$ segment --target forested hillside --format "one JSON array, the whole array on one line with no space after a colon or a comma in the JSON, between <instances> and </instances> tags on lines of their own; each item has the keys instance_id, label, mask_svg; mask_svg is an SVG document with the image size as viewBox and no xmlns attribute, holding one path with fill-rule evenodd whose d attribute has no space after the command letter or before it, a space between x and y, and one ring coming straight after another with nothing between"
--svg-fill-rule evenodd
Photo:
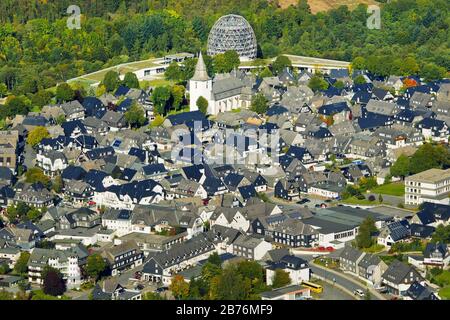
<instances>
[{"instance_id":1,"label":"forested hillside","mask_svg":"<svg viewBox=\"0 0 450 320\"><path fill-rule=\"evenodd\" d=\"M382 6L382 30L370 30L366 27L367 9L363 4L351 12L345 6L324 13L312 14L306 0L301 0L297 6L282 9L266 0L78 0L83 14L82 30L69 30L66 26L66 8L75 2L71 0L1 0L0 5L0 81L6 84L7 90L15 94L34 94L40 89L54 86L60 81L123 62L162 55L167 52L195 52L205 48L209 30L218 17L224 14L235 13L243 15L252 25L257 35L261 57L271 57L284 53L331 58L351 61L357 57L357 65L380 74L396 74L417 73L432 78L444 75L450 67L449 10L450 2L446 0L399 0Z\"/></svg>"}]
</instances>

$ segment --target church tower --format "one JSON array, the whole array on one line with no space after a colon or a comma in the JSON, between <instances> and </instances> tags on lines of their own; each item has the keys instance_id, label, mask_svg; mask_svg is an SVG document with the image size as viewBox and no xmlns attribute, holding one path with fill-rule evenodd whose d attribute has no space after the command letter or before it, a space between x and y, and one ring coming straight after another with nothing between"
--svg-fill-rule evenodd
<instances>
[{"instance_id":1,"label":"church tower","mask_svg":"<svg viewBox=\"0 0 450 320\"><path fill-rule=\"evenodd\" d=\"M206 65L204 62L201 52L200 52L195 70L194 76L190 79L189 83L190 105L190 111L195 111L199 109L196 104L199 97L202 96L207 100L209 105L208 109L210 108L212 92L212 79L208 75Z\"/></svg>"}]
</instances>

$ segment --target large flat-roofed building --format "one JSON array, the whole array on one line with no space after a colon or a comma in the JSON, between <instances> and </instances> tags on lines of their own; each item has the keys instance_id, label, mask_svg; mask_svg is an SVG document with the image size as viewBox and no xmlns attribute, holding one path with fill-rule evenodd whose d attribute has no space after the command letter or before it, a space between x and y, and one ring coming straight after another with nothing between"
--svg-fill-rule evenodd
<instances>
[{"instance_id":1,"label":"large flat-roofed building","mask_svg":"<svg viewBox=\"0 0 450 320\"><path fill-rule=\"evenodd\" d=\"M450 204L449 194L450 196L450 169L443 170L441 169L430 169L423 172L410 176L405 179L405 204L410 205L419 205L424 202L429 202L443 204Z\"/></svg>"},{"instance_id":2,"label":"large flat-roofed building","mask_svg":"<svg viewBox=\"0 0 450 320\"><path fill-rule=\"evenodd\" d=\"M339 207L340 206L317 210L313 217L302 219L303 223L315 229L315 231L319 233L318 242L318 246L340 248L344 246L345 242L354 240L358 232L359 227L364 220L369 216L374 219L376 227L380 228L384 226L386 222L392 220L392 217L381 214L364 209L353 208L345 206Z\"/></svg>"}]
</instances>

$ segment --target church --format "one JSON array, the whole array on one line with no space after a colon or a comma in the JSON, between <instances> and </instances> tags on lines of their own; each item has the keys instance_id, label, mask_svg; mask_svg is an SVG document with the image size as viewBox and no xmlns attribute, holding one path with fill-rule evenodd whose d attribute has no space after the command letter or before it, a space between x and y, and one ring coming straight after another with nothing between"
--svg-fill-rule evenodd
<instances>
[{"instance_id":1,"label":"church","mask_svg":"<svg viewBox=\"0 0 450 320\"><path fill-rule=\"evenodd\" d=\"M222 112L229 111L240 108L245 108L250 106L248 99L242 99L242 94L245 87L244 83L238 78L232 74L228 75L218 75L213 79L210 78L207 72L207 68L201 53L200 52L194 75L189 81L190 111L198 111L197 100L201 97L205 98L208 102L207 114L216 115Z\"/></svg>"}]
</instances>

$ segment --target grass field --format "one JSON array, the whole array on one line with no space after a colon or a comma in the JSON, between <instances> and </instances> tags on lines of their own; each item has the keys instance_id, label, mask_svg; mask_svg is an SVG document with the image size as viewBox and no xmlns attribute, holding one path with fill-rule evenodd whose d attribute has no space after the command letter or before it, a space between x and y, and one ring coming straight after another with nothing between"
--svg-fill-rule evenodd
<instances>
[{"instance_id":1,"label":"grass field","mask_svg":"<svg viewBox=\"0 0 450 320\"><path fill-rule=\"evenodd\" d=\"M450 300L450 286L446 286L448 287L445 287L439 290L439 295L442 299L449 300Z\"/></svg>"},{"instance_id":2,"label":"grass field","mask_svg":"<svg viewBox=\"0 0 450 320\"><path fill-rule=\"evenodd\" d=\"M378 200L372 201L370 201L366 199L361 199L363 200L358 199L355 197L350 197L350 198L342 200L341 202L348 204L359 205L376 205L380 204Z\"/></svg>"},{"instance_id":3,"label":"grass field","mask_svg":"<svg viewBox=\"0 0 450 320\"><path fill-rule=\"evenodd\" d=\"M377 194L382 194L396 196L404 196L405 192L405 190L404 183L400 182L397 182L388 184L384 185L381 185L370 191Z\"/></svg>"},{"instance_id":4,"label":"grass field","mask_svg":"<svg viewBox=\"0 0 450 320\"><path fill-rule=\"evenodd\" d=\"M322 12L337 8L342 5L347 5L350 9L354 9L357 5L362 4L369 4L367 5L376 4L380 5L377 1L373 0L307 0L311 8L312 13ZM298 2L298 0L279 0L280 5L283 9L291 5L296 5Z\"/></svg>"}]
</instances>

